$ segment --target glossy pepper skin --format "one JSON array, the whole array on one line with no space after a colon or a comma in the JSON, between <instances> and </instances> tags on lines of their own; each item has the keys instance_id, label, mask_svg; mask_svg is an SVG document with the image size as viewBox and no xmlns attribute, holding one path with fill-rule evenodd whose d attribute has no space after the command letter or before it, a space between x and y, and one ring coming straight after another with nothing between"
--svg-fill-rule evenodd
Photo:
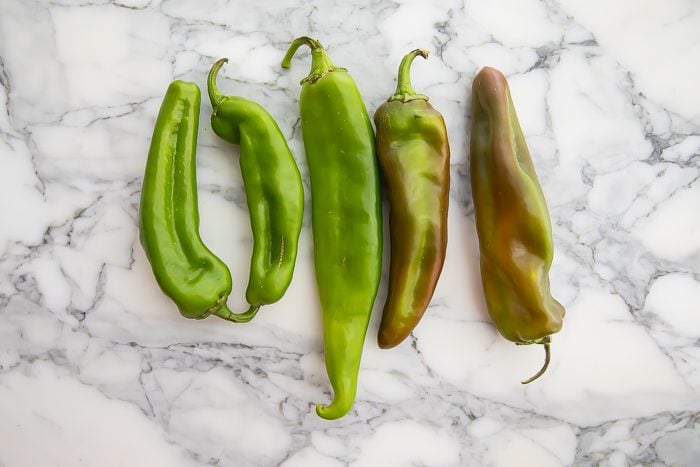
<instances>
[{"instance_id":1,"label":"glossy pepper skin","mask_svg":"<svg viewBox=\"0 0 700 467\"><path fill-rule=\"evenodd\" d=\"M234 322L246 322L251 314L234 315L227 307L226 300L232 289L231 275L226 265L205 246L199 235L199 217L197 200L196 163L196 147L201 95L199 88L193 83L175 81L170 84L159 110L148 155L142 189L139 214L140 220L140 239L158 284L164 293L174 301L182 315L188 318L201 319L212 314Z\"/></svg>"},{"instance_id":2,"label":"glossy pepper skin","mask_svg":"<svg viewBox=\"0 0 700 467\"><path fill-rule=\"evenodd\" d=\"M260 105L250 100L236 96L225 96L220 93L216 85L217 74L227 59L223 58L216 62L211 69L208 79L208 92L213 110L211 118L212 129L219 137L232 144L240 145L240 167L245 189L253 236L253 250L246 299L253 308L277 302L285 293L292 279L297 253L297 249L303 216L303 186L298 168L285 139L274 118Z\"/></svg>"},{"instance_id":3,"label":"glossy pepper skin","mask_svg":"<svg viewBox=\"0 0 700 467\"><path fill-rule=\"evenodd\" d=\"M378 108L374 117L377 130L377 149L380 165L388 190L390 213L391 256L390 265L389 289L378 334L378 343L381 348L391 348L403 341L419 322L430 302L444 264L447 242L447 221L450 175L450 151L444 119L430 104L427 96L416 94L410 83L410 65L417 55L427 58L429 52L419 49L411 52L404 57L399 68L398 84L394 95Z\"/></svg>"},{"instance_id":4,"label":"glossy pepper skin","mask_svg":"<svg viewBox=\"0 0 700 467\"><path fill-rule=\"evenodd\" d=\"M543 193L515 111L506 79L498 70L486 66L474 78L472 93L471 180L477 231L479 240L482 283L489 312L498 330L505 338L518 344L543 344L546 352L545 364L541 370L523 383L529 383L543 374L549 363L550 336L560 330L565 311L561 304L553 298L550 292L549 272L553 257L553 247L550 218Z\"/></svg>"},{"instance_id":5,"label":"glossy pepper skin","mask_svg":"<svg viewBox=\"0 0 700 467\"><path fill-rule=\"evenodd\" d=\"M382 244L381 199L373 129L364 104L354 81L344 68L335 67L318 40L302 37L293 41L282 63L282 67L289 67L291 59L301 44L311 47L312 71L302 82L300 105L302 133L310 172L312 197L312 220L316 277L322 307L326 368L335 396L328 406L317 405L317 414L323 418L334 419L344 416L350 409L355 399L358 374L363 345L381 274Z\"/></svg>"}]
</instances>

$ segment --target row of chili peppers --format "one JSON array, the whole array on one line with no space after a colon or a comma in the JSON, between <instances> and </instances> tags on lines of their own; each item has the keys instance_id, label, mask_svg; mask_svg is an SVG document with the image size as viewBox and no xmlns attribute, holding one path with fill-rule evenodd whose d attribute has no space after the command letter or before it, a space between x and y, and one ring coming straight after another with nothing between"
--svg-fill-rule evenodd
<instances>
[{"instance_id":1,"label":"row of chili peppers","mask_svg":"<svg viewBox=\"0 0 700 467\"><path fill-rule=\"evenodd\" d=\"M348 70L335 66L320 43L309 37L294 39L281 64L286 68L300 45L311 48L311 73L301 81L300 113L304 146L310 172L315 273L322 309L326 369L335 396L329 405L317 405L317 415L330 420L344 416L354 403L362 348L380 280L383 245L380 170L389 196L391 253L389 287L378 336L379 347L390 348L402 342L417 325L430 302L445 260L450 174L450 151L444 118L410 83L410 68L415 56L427 57L429 52L418 49L407 54L400 64L396 91L375 113L376 136L361 96ZM225 304L233 286L228 268L200 239L195 165L201 90L194 84L176 80L169 86L158 115L147 160L140 207L140 239L161 290L173 300L184 317L199 319L212 315L238 323L250 321L262 306L281 299L292 280L303 213L303 188L299 171L284 137L273 117L260 105L243 97L223 95L216 86L216 76L227 59L221 59L212 66L207 84L212 107L211 126L215 133L229 143L240 145L240 163L254 240L246 298L250 308L236 315ZM475 75L472 92L471 180L481 257L482 283L488 309L501 335L518 344L544 344L546 363L526 384L543 374L549 362L550 335L560 330L565 309L551 296L548 276L553 254L551 226L545 200L514 109L505 76L488 66Z\"/></svg>"}]
</instances>

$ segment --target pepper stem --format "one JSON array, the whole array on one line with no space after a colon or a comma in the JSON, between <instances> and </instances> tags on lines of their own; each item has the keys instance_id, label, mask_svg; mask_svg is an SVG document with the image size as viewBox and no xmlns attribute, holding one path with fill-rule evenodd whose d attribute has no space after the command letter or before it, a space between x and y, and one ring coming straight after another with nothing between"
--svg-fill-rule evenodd
<instances>
[{"instance_id":1,"label":"pepper stem","mask_svg":"<svg viewBox=\"0 0 700 467\"><path fill-rule=\"evenodd\" d=\"M428 97L424 95L416 93L412 86L410 78L410 69L413 61L416 56L420 56L427 60L429 53L426 49L415 49L403 57L403 58L399 66L397 85L394 95L387 100L391 101L398 100L405 102L416 99L421 99L428 100Z\"/></svg>"},{"instance_id":2,"label":"pepper stem","mask_svg":"<svg viewBox=\"0 0 700 467\"><path fill-rule=\"evenodd\" d=\"M224 63L228 63L228 58L221 58L215 62L208 74L207 83L208 94L215 114L220 103L227 98L219 90L216 81L219 72Z\"/></svg>"},{"instance_id":3,"label":"pepper stem","mask_svg":"<svg viewBox=\"0 0 700 467\"><path fill-rule=\"evenodd\" d=\"M549 366L551 354L550 349L551 338L548 336L537 342L544 345L545 355L545 361L543 367L539 371L529 378L520 382L523 384L528 384L534 381L543 375Z\"/></svg>"},{"instance_id":4,"label":"pepper stem","mask_svg":"<svg viewBox=\"0 0 700 467\"><path fill-rule=\"evenodd\" d=\"M246 323L252 320L256 315L260 308L260 306L255 306L251 305L247 311L239 314L235 314L230 310L226 304L216 310L211 313L225 320L237 323Z\"/></svg>"},{"instance_id":5,"label":"pepper stem","mask_svg":"<svg viewBox=\"0 0 700 467\"><path fill-rule=\"evenodd\" d=\"M312 57L311 70L308 76L301 81L301 85L307 83L312 84L330 72L337 71L346 71L344 68L336 67L319 41L315 39L305 36L294 39L290 45L281 63L282 68L289 68L291 65L291 60L298 49L303 45L308 46L311 50Z\"/></svg>"}]
</instances>

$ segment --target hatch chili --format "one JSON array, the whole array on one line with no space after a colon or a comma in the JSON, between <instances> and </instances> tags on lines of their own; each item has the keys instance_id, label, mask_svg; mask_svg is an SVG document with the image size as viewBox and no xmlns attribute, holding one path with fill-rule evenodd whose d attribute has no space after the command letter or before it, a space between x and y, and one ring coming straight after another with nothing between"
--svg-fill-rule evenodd
<instances>
[{"instance_id":1,"label":"hatch chili","mask_svg":"<svg viewBox=\"0 0 700 467\"><path fill-rule=\"evenodd\" d=\"M550 360L550 335L560 330L565 311L561 304L553 298L550 292L549 272L553 257L553 246L550 220L544 196L514 108L506 78L496 69L485 67L474 78L472 93L471 168L471 183L480 249L482 283L488 309L498 330L505 338L518 344L543 344L545 351L544 367L522 384L531 383L545 372Z\"/></svg>"},{"instance_id":2,"label":"hatch chili","mask_svg":"<svg viewBox=\"0 0 700 467\"><path fill-rule=\"evenodd\" d=\"M253 247L246 299L251 306L256 307L276 302L283 296L292 279L297 253L297 249L303 216L303 188L300 173L285 139L274 118L260 105L243 97L222 95L216 84L217 74L227 59L223 57L213 65L208 76L208 92L213 110L211 121L213 132L229 143L240 145L240 168L243 180L253 236Z\"/></svg>"},{"instance_id":3,"label":"hatch chili","mask_svg":"<svg viewBox=\"0 0 700 467\"><path fill-rule=\"evenodd\" d=\"M159 110L148 155L142 189L139 212L140 222L140 239L158 284L164 293L173 300L182 315L188 318L201 319L213 314L224 319L236 322L247 322L257 313L257 307L252 307L245 313L236 315L231 312L225 302L233 287L230 272L226 265L204 245L199 234L199 217L197 200L196 163L196 148L201 96L199 88L195 84L176 80L170 84Z\"/></svg>"},{"instance_id":4,"label":"hatch chili","mask_svg":"<svg viewBox=\"0 0 700 467\"><path fill-rule=\"evenodd\" d=\"M410 83L410 68L415 56L428 57L427 50L417 49L406 55L399 66L398 83L394 95L378 108L374 117L377 130L377 150L382 173L387 186L390 205L390 221L391 253L388 297L384 307L378 338L380 348L394 347L405 339L419 322L431 300L444 263L447 241L447 218L449 198L450 168L449 158L450 152L444 118L429 104L427 96L415 92Z\"/></svg>"},{"instance_id":5,"label":"hatch chili","mask_svg":"<svg viewBox=\"0 0 700 467\"><path fill-rule=\"evenodd\" d=\"M381 274L382 244L382 223L380 190L373 129L367 111L354 81L346 70L335 66L319 42L313 38L299 37L292 42L282 62L282 67L289 68L292 57L300 46L305 45L311 49L312 61L310 74L302 80L300 106L302 134L310 172L312 199L312 223L316 277L323 314L323 325L326 367L334 395L330 406L317 405L317 414L323 418L335 420L349 411L355 399L358 373L364 341Z\"/></svg>"}]
</instances>

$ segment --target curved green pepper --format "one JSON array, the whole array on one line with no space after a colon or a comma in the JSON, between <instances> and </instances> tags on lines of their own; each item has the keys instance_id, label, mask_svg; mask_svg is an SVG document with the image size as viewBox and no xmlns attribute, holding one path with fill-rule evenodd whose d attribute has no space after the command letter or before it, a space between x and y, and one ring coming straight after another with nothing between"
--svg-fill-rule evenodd
<instances>
[{"instance_id":1,"label":"curved green pepper","mask_svg":"<svg viewBox=\"0 0 700 467\"><path fill-rule=\"evenodd\" d=\"M234 322L245 322L254 316L256 309L239 315L233 314L226 305L226 300L231 291L232 285L230 272L226 265L204 245L199 234L199 219L197 199L196 164L196 150L200 105L200 91L196 84L174 80L169 86L158 114L148 155L140 203L140 239L158 284L164 293L174 301L182 315L188 318L201 319L212 314Z\"/></svg>"},{"instance_id":2,"label":"curved green pepper","mask_svg":"<svg viewBox=\"0 0 700 467\"><path fill-rule=\"evenodd\" d=\"M507 339L519 344L543 344L545 349L545 363L541 370L522 384L532 382L545 372L550 360L550 335L560 330L565 311L561 304L553 298L550 291L549 272L553 257L553 246L550 220L544 196L515 111L506 79L498 70L486 66L474 78L472 93L471 168L471 180L477 230L480 248L482 282L488 310L499 332Z\"/></svg>"},{"instance_id":3,"label":"curved green pepper","mask_svg":"<svg viewBox=\"0 0 700 467\"><path fill-rule=\"evenodd\" d=\"M208 78L208 92L213 109L211 122L214 132L227 142L240 145L240 167L244 183L254 241L246 299L251 306L259 306L276 302L284 295L292 279L297 253L297 249L303 216L303 186L298 168L285 139L273 117L260 105L243 97L222 95L216 85L217 74L227 59L223 58L217 61L211 69Z\"/></svg>"},{"instance_id":4,"label":"curved green pepper","mask_svg":"<svg viewBox=\"0 0 700 467\"><path fill-rule=\"evenodd\" d=\"M406 55L400 64L397 87L394 95L379 107L374 116L377 130L377 150L380 164L388 190L390 209L391 257L388 297L384 308L378 336L378 343L381 348L394 347L405 339L419 322L431 300L444 263L447 243L447 217L449 198L450 166L449 161L450 151L444 119L430 104L427 96L416 94L410 83L410 66L417 54L427 59L428 51L417 49Z\"/></svg>"},{"instance_id":5,"label":"curved green pepper","mask_svg":"<svg viewBox=\"0 0 700 467\"><path fill-rule=\"evenodd\" d=\"M312 55L311 73L304 79L300 99L301 127L311 177L314 260L323 317L326 368L335 397L329 406L317 405L317 415L327 419L338 419L349 411L355 399L357 380L363 345L381 274L382 242L381 200L373 131L366 109L354 80L343 68L335 67L319 42L306 36L293 40L282 62L282 67L289 67L291 59L301 44L310 47Z\"/></svg>"}]
</instances>

